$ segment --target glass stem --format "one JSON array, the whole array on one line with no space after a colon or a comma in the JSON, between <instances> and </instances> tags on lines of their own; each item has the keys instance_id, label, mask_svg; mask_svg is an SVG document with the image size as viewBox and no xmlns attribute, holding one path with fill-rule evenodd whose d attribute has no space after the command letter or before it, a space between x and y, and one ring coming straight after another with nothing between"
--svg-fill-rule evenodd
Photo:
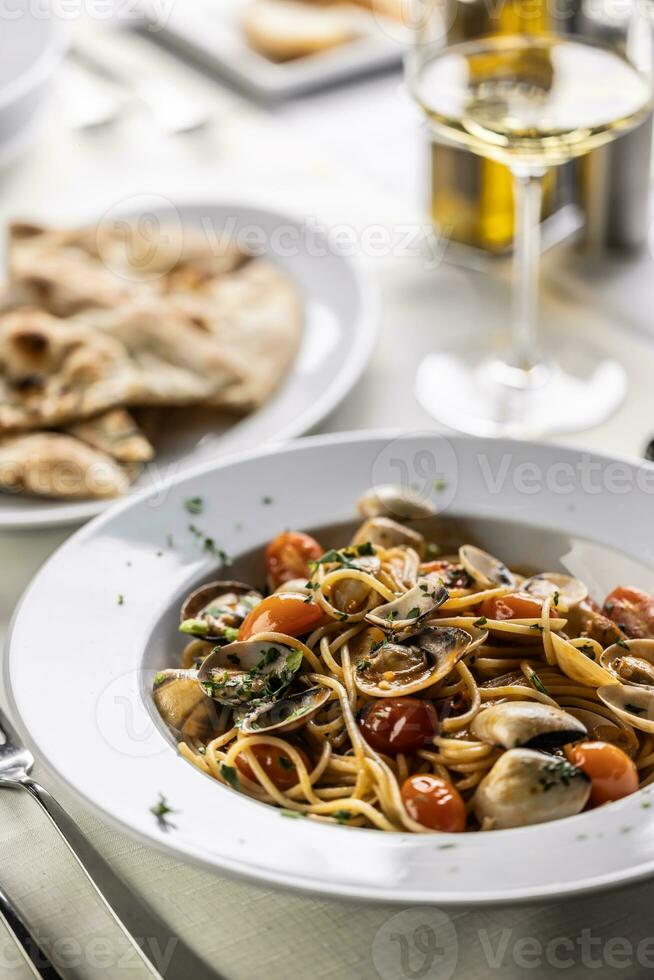
<instances>
[{"instance_id":1,"label":"glass stem","mask_svg":"<svg viewBox=\"0 0 654 980\"><path fill-rule=\"evenodd\" d=\"M535 375L540 373L539 368L543 368L537 345L540 253L540 228L544 170L522 170L516 168L513 172L515 224L514 241L514 282L513 286L512 367L520 373L515 380L519 387L528 387L538 382Z\"/></svg>"}]
</instances>

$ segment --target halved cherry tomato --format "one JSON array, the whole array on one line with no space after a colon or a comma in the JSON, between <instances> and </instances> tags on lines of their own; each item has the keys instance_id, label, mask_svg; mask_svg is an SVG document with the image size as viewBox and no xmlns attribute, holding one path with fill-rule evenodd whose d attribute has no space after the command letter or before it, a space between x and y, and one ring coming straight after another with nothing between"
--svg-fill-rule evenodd
<instances>
[{"instance_id":1,"label":"halved cherry tomato","mask_svg":"<svg viewBox=\"0 0 654 980\"><path fill-rule=\"evenodd\" d=\"M369 702L362 710L359 716L359 726L366 740L371 747L381 752L392 756L400 752L413 752L424 746L435 733L438 722L437 712L431 702L409 697L393 697Z\"/></svg>"},{"instance_id":2,"label":"halved cherry tomato","mask_svg":"<svg viewBox=\"0 0 654 980\"><path fill-rule=\"evenodd\" d=\"M609 594L604 603L603 612L631 638L654 638L654 596L636 588L626 587L618 587Z\"/></svg>"},{"instance_id":3,"label":"halved cherry tomato","mask_svg":"<svg viewBox=\"0 0 654 980\"><path fill-rule=\"evenodd\" d=\"M526 593L518 592L502 596L488 598L481 603L479 609L480 615L493 620L540 618L542 611L542 602ZM550 616L556 610L551 609Z\"/></svg>"},{"instance_id":4,"label":"halved cherry tomato","mask_svg":"<svg viewBox=\"0 0 654 980\"><path fill-rule=\"evenodd\" d=\"M418 774L408 778L402 786L401 795L406 811L411 818L429 829L453 833L465 831L467 815L465 803L457 790L448 782L440 777L429 774Z\"/></svg>"},{"instance_id":5,"label":"halved cherry tomato","mask_svg":"<svg viewBox=\"0 0 654 980\"><path fill-rule=\"evenodd\" d=\"M276 746L260 744L249 747L266 774L277 788L287 791L299 782L298 770L288 754ZM258 780L244 755L237 755L235 765L244 776L258 784ZM311 765L307 755L301 748L295 746L309 772L311 769Z\"/></svg>"},{"instance_id":6,"label":"halved cherry tomato","mask_svg":"<svg viewBox=\"0 0 654 980\"><path fill-rule=\"evenodd\" d=\"M566 747L565 752L569 761L583 771L591 781L590 802L596 806L622 798L636 791L639 785L637 769L631 758L618 746L602 741L584 741Z\"/></svg>"},{"instance_id":7,"label":"halved cherry tomato","mask_svg":"<svg viewBox=\"0 0 654 980\"><path fill-rule=\"evenodd\" d=\"M323 619L323 611L316 603L308 602L303 594L290 592L274 594L264 599L248 613L240 627L238 635L238 640L245 640L258 633L265 632L276 632L295 637L301 636L314 628Z\"/></svg>"},{"instance_id":8,"label":"halved cherry tomato","mask_svg":"<svg viewBox=\"0 0 654 980\"><path fill-rule=\"evenodd\" d=\"M309 535L301 532L286 531L281 533L268 544L265 554L265 566L271 588L275 588L287 581L298 578L308 577L310 571L309 563L318 559L323 555L323 549L319 543Z\"/></svg>"}]
</instances>

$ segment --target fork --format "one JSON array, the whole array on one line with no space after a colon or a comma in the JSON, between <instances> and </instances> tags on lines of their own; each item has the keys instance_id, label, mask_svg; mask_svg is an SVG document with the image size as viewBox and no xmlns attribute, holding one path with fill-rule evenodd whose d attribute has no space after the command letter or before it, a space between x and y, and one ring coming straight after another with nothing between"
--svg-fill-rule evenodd
<instances>
[{"instance_id":1,"label":"fork","mask_svg":"<svg viewBox=\"0 0 654 980\"><path fill-rule=\"evenodd\" d=\"M33 754L22 744L18 734L0 708L0 734L5 740L0 746L0 787L24 789L41 807L66 844L70 852L106 909L152 977L160 980L164 978L123 920L128 917L136 899L133 893L117 876L80 831L73 819L48 791L30 776L34 761ZM182 945L185 961L181 975L197 978L219 977L202 960ZM152 911L148 910L147 930L171 941L171 932Z\"/></svg>"}]
</instances>

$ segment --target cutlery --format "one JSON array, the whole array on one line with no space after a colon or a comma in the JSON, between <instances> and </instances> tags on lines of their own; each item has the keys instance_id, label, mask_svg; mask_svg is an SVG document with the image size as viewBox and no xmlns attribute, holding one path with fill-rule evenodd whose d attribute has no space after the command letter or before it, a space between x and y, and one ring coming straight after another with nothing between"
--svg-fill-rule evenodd
<instances>
[{"instance_id":1,"label":"cutlery","mask_svg":"<svg viewBox=\"0 0 654 980\"><path fill-rule=\"evenodd\" d=\"M194 980L220 980L219 975L174 936L162 920L150 910L145 910L128 886L123 883L80 831L73 819L48 791L29 775L35 762L32 753L22 745L20 737L0 708L0 736L5 738L0 744L0 787L23 789L38 803L62 838L100 900L133 949L141 962L155 980L165 980L148 953L138 942L134 935L146 937L161 951L167 950L172 940L174 952L167 971L168 978L193 976ZM126 923L130 917L134 922L133 932ZM57 973L51 973L46 980L56 977Z\"/></svg>"},{"instance_id":2,"label":"cutlery","mask_svg":"<svg viewBox=\"0 0 654 980\"><path fill-rule=\"evenodd\" d=\"M45 980L63 980L60 974L52 964L23 921L6 893L0 887L0 918L19 947L27 965L35 977Z\"/></svg>"},{"instance_id":3,"label":"cutlery","mask_svg":"<svg viewBox=\"0 0 654 980\"><path fill-rule=\"evenodd\" d=\"M105 52L90 35L75 40L69 55L87 70L136 99L145 105L163 132L173 135L191 132L204 128L211 120L211 112L209 106L203 100L185 92L177 85L160 74L133 73L129 75L110 61Z\"/></svg>"}]
</instances>

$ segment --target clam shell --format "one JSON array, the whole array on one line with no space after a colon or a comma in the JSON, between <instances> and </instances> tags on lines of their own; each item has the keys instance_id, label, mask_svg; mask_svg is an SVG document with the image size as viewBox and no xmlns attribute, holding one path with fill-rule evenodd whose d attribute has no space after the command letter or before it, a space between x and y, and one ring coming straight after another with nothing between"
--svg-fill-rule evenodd
<instances>
[{"instance_id":1,"label":"clam shell","mask_svg":"<svg viewBox=\"0 0 654 980\"><path fill-rule=\"evenodd\" d=\"M483 742L508 749L520 746L549 750L580 739L587 735L586 727L576 718L561 709L535 701L505 701L481 710L475 717L470 726L472 734Z\"/></svg>"},{"instance_id":2,"label":"clam shell","mask_svg":"<svg viewBox=\"0 0 654 980\"><path fill-rule=\"evenodd\" d=\"M459 559L464 568L475 581L485 587L499 586L511 588L516 588L516 579L512 572L498 559L474 545L466 544L459 547Z\"/></svg>"},{"instance_id":3,"label":"clam shell","mask_svg":"<svg viewBox=\"0 0 654 980\"><path fill-rule=\"evenodd\" d=\"M390 484L381 484L370 488L357 499L357 510L361 516L366 517L389 516L400 520L407 519L418 519L433 516L436 512L435 507L423 496L412 489Z\"/></svg>"},{"instance_id":4,"label":"clam shell","mask_svg":"<svg viewBox=\"0 0 654 980\"><path fill-rule=\"evenodd\" d=\"M624 722L639 730L654 735L654 689L642 686L611 683L598 688L597 693L600 700Z\"/></svg>"},{"instance_id":5,"label":"clam shell","mask_svg":"<svg viewBox=\"0 0 654 980\"><path fill-rule=\"evenodd\" d=\"M585 584L572 576L560 573L541 573L531 577L521 584L521 590L543 600L558 594L558 602L554 609L563 612L574 607L587 598L588 590Z\"/></svg>"},{"instance_id":6,"label":"clam shell","mask_svg":"<svg viewBox=\"0 0 654 980\"><path fill-rule=\"evenodd\" d=\"M330 698L331 694L328 688L316 686L268 704L260 705L246 715L241 724L241 732L245 734L259 734L268 732L289 733L302 727L310 721Z\"/></svg>"},{"instance_id":7,"label":"clam shell","mask_svg":"<svg viewBox=\"0 0 654 980\"><path fill-rule=\"evenodd\" d=\"M261 699L274 700L290 683L302 663L303 655L300 648L269 640L236 641L223 647L216 647L213 652L202 664L198 673L198 679L205 693L220 703L235 706Z\"/></svg>"},{"instance_id":8,"label":"clam shell","mask_svg":"<svg viewBox=\"0 0 654 980\"><path fill-rule=\"evenodd\" d=\"M591 785L584 773L563 759L525 748L512 748L503 753L478 786L473 799L474 812L480 822L490 821L493 829L506 829L552 821L579 813L588 801Z\"/></svg>"},{"instance_id":9,"label":"clam shell","mask_svg":"<svg viewBox=\"0 0 654 980\"><path fill-rule=\"evenodd\" d=\"M356 546L368 543L384 549L403 546L413 548L421 558L424 556L425 540L422 534L387 517L373 517L363 523L352 538L351 545Z\"/></svg>"},{"instance_id":10,"label":"clam shell","mask_svg":"<svg viewBox=\"0 0 654 980\"><path fill-rule=\"evenodd\" d=\"M376 607L365 615L366 622L381 628L397 630L415 627L418 622L431 614L448 599L448 592L440 582L436 584L423 582L418 584L401 596L391 602L382 604Z\"/></svg>"},{"instance_id":11,"label":"clam shell","mask_svg":"<svg viewBox=\"0 0 654 980\"><path fill-rule=\"evenodd\" d=\"M604 650L600 657L600 664L622 683L637 685L654 686L654 639L633 639L621 641L612 645Z\"/></svg>"},{"instance_id":12,"label":"clam shell","mask_svg":"<svg viewBox=\"0 0 654 980\"><path fill-rule=\"evenodd\" d=\"M413 694L438 682L449 674L470 648L472 641L471 635L465 631L454 627L426 627L418 633L408 637L401 642L384 642L367 654L359 654L355 661L354 677L357 688L363 693L373 697L390 697Z\"/></svg>"}]
</instances>

